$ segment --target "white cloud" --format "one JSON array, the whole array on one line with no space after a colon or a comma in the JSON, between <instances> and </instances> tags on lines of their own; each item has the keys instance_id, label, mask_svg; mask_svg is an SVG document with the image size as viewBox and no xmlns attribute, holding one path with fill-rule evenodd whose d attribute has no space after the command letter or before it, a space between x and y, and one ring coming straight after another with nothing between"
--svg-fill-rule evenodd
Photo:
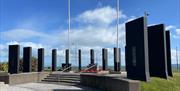
<instances>
[{"instance_id":1,"label":"white cloud","mask_svg":"<svg viewBox=\"0 0 180 91\"><path fill-rule=\"evenodd\" d=\"M171 49L171 54L172 64L176 64L177 62L177 57L178 54L178 59L180 56L180 51L178 49L177 54L177 55L176 54L176 49Z\"/></svg>"},{"instance_id":2,"label":"white cloud","mask_svg":"<svg viewBox=\"0 0 180 91\"><path fill-rule=\"evenodd\" d=\"M31 47L35 49L41 48L45 48L49 47L41 44L30 42L21 42L13 41L6 44L8 45L12 45L17 44L22 46L23 47Z\"/></svg>"},{"instance_id":3,"label":"white cloud","mask_svg":"<svg viewBox=\"0 0 180 91\"><path fill-rule=\"evenodd\" d=\"M103 47L115 45L116 41L116 27L114 26L106 28L99 27L87 26L89 27L85 27L81 30L82 29L72 31L71 37L72 41L76 42L80 45L89 46L105 46ZM120 26L120 27L119 38L122 40L123 40L125 35L124 30L124 25L122 24L118 26ZM121 41L119 42L121 43L119 44L124 45L124 41Z\"/></svg>"},{"instance_id":4,"label":"white cloud","mask_svg":"<svg viewBox=\"0 0 180 91\"><path fill-rule=\"evenodd\" d=\"M175 31L175 35L174 33L173 38L178 39L180 39L180 29L176 28Z\"/></svg>"},{"instance_id":5,"label":"white cloud","mask_svg":"<svg viewBox=\"0 0 180 91\"><path fill-rule=\"evenodd\" d=\"M173 25L170 25L166 27L166 30L172 30L176 32L172 33L172 37L175 39L180 39L180 29Z\"/></svg>"},{"instance_id":6,"label":"white cloud","mask_svg":"<svg viewBox=\"0 0 180 91\"><path fill-rule=\"evenodd\" d=\"M71 37L71 43L77 43L78 45L85 46L110 46L115 45L116 37L116 25L109 24L116 20L116 9L108 6L105 7L99 8L92 10L88 10L84 12L77 17L75 18L78 19L83 20L89 23L90 22L94 23L99 22L103 23L104 24L108 24L108 27L91 25L91 24L84 26L79 27L72 29L71 30L70 39ZM12 30L5 31L0 34L4 37L2 38L5 39L9 41L16 41L20 42L25 41L29 42L34 41L42 44L43 45L52 45L53 47L58 45L58 47L61 46L61 47L67 45L67 30L62 31L63 30L59 30L53 31L57 33L51 33L40 32L36 30L20 29L10 29ZM120 30L119 35L120 41L120 45L125 45L125 33L124 22L123 24L119 24ZM124 18L127 16L121 12L120 13L120 18ZM61 32L57 32L57 31L61 31Z\"/></svg>"},{"instance_id":7,"label":"white cloud","mask_svg":"<svg viewBox=\"0 0 180 91\"><path fill-rule=\"evenodd\" d=\"M106 7L94 9L95 10L90 10L86 11L78 16L75 20L76 20L80 22L92 24L97 25L95 24L102 25L108 25L114 22L117 18L116 18L117 16L116 9L109 6L106 6ZM126 18L126 14L125 16L121 11L119 11L120 19L122 18Z\"/></svg>"},{"instance_id":8,"label":"white cloud","mask_svg":"<svg viewBox=\"0 0 180 91\"><path fill-rule=\"evenodd\" d=\"M132 16L128 18L125 22L128 22L133 20L137 18L136 16Z\"/></svg>"},{"instance_id":9,"label":"white cloud","mask_svg":"<svg viewBox=\"0 0 180 91\"><path fill-rule=\"evenodd\" d=\"M13 29L11 30L5 31L0 34L5 38L3 39L10 39L12 41L16 41L14 40L19 41L20 41L29 39L34 38L46 37L47 35L40 32L26 29Z\"/></svg>"},{"instance_id":10,"label":"white cloud","mask_svg":"<svg viewBox=\"0 0 180 91\"><path fill-rule=\"evenodd\" d=\"M81 48L80 49L85 52L83 56L86 61L89 56L89 49L93 48L100 53L96 55L100 55L101 53L102 48L109 48L109 58L112 59L113 52L113 48L111 47L115 46L116 40L116 25L111 23L115 22L116 18L116 9L115 9L108 6L106 7L99 8L92 10L88 10L73 19L80 19L77 21L87 25L79 27L78 27L71 29L70 37L71 39L71 44L76 44L71 46L72 49L75 49L75 45L77 44L77 48ZM58 49L58 56L63 57L64 57L64 51L66 47L67 49L67 30L61 31L63 30L57 30L53 32L47 32L49 33L44 32L40 32L36 30L20 29L10 29L12 30L2 32L1 35L4 37L2 38L7 40L7 44L4 45L7 47L11 44L18 44L22 46L23 47L28 46L32 46L34 55L37 55L37 49L40 48L45 48L45 55L47 56L51 56L51 51L54 47ZM120 24L119 25L119 32L120 46L124 48L125 42L125 27L124 23ZM127 17L121 11L120 13L120 17L121 19ZM102 56L98 56L99 61L101 57ZM101 26L102 23L102 25L104 24L108 26ZM96 26L97 22L100 26ZM6 56L7 56L7 53L6 54L5 52ZM6 47L6 53L7 49ZM13 42L8 42L11 41Z\"/></svg>"},{"instance_id":11,"label":"white cloud","mask_svg":"<svg viewBox=\"0 0 180 91\"><path fill-rule=\"evenodd\" d=\"M165 29L168 30L176 29L176 27L172 25L167 26Z\"/></svg>"},{"instance_id":12,"label":"white cloud","mask_svg":"<svg viewBox=\"0 0 180 91\"><path fill-rule=\"evenodd\" d=\"M7 56L8 55L7 51L8 53L8 46L11 45L17 45L17 44L21 46L21 50L22 52L22 48L25 47L32 47L33 50L37 50L39 48L43 48L48 49L51 47L49 46L43 45L38 43L28 42L24 42L10 41L12 42L8 42L5 44L0 44L0 49L1 53L2 53L4 54L0 56ZM36 54L35 51L34 53Z\"/></svg>"},{"instance_id":13,"label":"white cloud","mask_svg":"<svg viewBox=\"0 0 180 91\"><path fill-rule=\"evenodd\" d=\"M176 34L180 36L180 29L176 29Z\"/></svg>"},{"instance_id":14,"label":"white cloud","mask_svg":"<svg viewBox=\"0 0 180 91\"><path fill-rule=\"evenodd\" d=\"M0 44L0 57L3 56L5 56L7 51L7 46L2 44Z\"/></svg>"}]
</instances>

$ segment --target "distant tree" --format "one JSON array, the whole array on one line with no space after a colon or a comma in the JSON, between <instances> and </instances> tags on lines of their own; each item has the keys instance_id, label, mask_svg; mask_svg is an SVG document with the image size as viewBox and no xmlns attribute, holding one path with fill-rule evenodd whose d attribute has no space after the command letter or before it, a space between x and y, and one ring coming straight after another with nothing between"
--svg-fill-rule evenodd
<instances>
[{"instance_id":1,"label":"distant tree","mask_svg":"<svg viewBox=\"0 0 180 91\"><path fill-rule=\"evenodd\" d=\"M36 72L37 71L38 63L37 64L38 60L36 57L32 57L31 64L31 70L32 72Z\"/></svg>"},{"instance_id":2,"label":"distant tree","mask_svg":"<svg viewBox=\"0 0 180 91\"><path fill-rule=\"evenodd\" d=\"M22 72L23 72L23 58L20 58L19 65L19 71Z\"/></svg>"},{"instance_id":3,"label":"distant tree","mask_svg":"<svg viewBox=\"0 0 180 91\"><path fill-rule=\"evenodd\" d=\"M31 64L31 70L32 72L36 72L37 70L37 60L39 60L35 57L32 57ZM22 72L23 70L23 58L20 58L19 65L19 71Z\"/></svg>"},{"instance_id":4,"label":"distant tree","mask_svg":"<svg viewBox=\"0 0 180 91\"><path fill-rule=\"evenodd\" d=\"M8 62L2 62L4 63L0 63L0 71L3 71L8 72Z\"/></svg>"},{"instance_id":5,"label":"distant tree","mask_svg":"<svg viewBox=\"0 0 180 91\"><path fill-rule=\"evenodd\" d=\"M31 64L31 70L32 72L36 72L37 70L37 66L38 68L37 64L38 60L36 57L32 57ZM0 71L3 71L8 72L8 62L4 62L0 63ZM23 72L23 58L20 58L19 65L19 71L22 72Z\"/></svg>"}]
</instances>

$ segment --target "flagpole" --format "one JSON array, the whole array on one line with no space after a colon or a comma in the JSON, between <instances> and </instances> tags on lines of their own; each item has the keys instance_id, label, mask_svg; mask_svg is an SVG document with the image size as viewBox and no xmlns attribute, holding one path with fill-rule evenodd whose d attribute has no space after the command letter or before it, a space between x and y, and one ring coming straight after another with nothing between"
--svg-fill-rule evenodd
<instances>
[{"instance_id":1,"label":"flagpole","mask_svg":"<svg viewBox=\"0 0 180 91\"><path fill-rule=\"evenodd\" d=\"M116 8L117 12L117 42L116 40L117 43L116 45L118 49L119 45L119 38L118 40L119 36L119 0L117 0L117 10Z\"/></svg>"},{"instance_id":2,"label":"flagpole","mask_svg":"<svg viewBox=\"0 0 180 91\"><path fill-rule=\"evenodd\" d=\"M179 67L178 66L178 53L177 52L178 48L176 46L176 55L177 67L177 71Z\"/></svg>"},{"instance_id":3,"label":"flagpole","mask_svg":"<svg viewBox=\"0 0 180 91\"><path fill-rule=\"evenodd\" d=\"M117 49L116 47L116 53L117 51L116 56L116 62L118 63L120 60L119 61L120 57L119 52L120 54L119 49L119 0L117 0L116 10L117 12L117 30L116 31L117 35L115 36L117 36L116 45ZM118 65L116 69L119 69Z\"/></svg>"},{"instance_id":4,"label":"flagpole","mask_svg":"<svg viewBox=\"0 0 180 91\"><path fill-rule=\"evenodd\" d=\"M71 14L70 9L71 11L70 2L71 4L70 0L68 0L68 44L69 54L70 55L71 54L70 49L71 41L70 43L70 38L71 24ZM69 55L69 62L70 61L70 57L71 58Z\"/></svg>"}]
</instances>

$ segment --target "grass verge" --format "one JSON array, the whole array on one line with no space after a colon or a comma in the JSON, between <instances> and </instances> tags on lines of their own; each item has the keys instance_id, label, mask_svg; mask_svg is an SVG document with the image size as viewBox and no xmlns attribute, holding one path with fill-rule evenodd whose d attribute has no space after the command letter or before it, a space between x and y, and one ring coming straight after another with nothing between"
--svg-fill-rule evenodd
<instances>
[{"instance_id":1,"label":"grass verge","mask_svg":"<svg viewBox=\"0 0 180 91\"><path fill-rule=\"evenodd\" d=\"M171 79L171 77L168 79L167 80L165 79L154 77L152 77L150 82L146 83L147 82L141 82L141 91L180 91L180 72L176 72L172 75L174 75Z\"/></svg>"}]
</instances>

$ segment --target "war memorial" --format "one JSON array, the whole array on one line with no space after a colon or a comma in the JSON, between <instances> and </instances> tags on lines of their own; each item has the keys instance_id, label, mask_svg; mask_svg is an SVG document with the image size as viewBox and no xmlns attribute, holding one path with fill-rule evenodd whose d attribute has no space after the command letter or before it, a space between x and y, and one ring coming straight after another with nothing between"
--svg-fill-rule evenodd
<instances>
[{"instance_id":1,"label":"war memorial","mask_svg":"<svg viewBox=\"0 0 180 91\"><path fill-rule=\"evenodd\" d=\"M82 57L83 53L83 49L77 49L77 61L78 65L76 65L77 69L76 72L73 68L72 64L70 60L71 55L70 48L64 49L64 53L65 59L60 68L61 70L58 69L58 49L53 49L48 53L51 53L51 64L50 71L45 70L45 64L46 60L45 58L46 48L37 48L37 61L36 66L37 70L34 72L32 72L32 52L33 48L31 46L27 46L22 48L24 50L21 50L22 45L8 45L8 74L0 74L0 83L11 85L23 84L28 83L43 83L60 85L71 86L81 86L90 87L96 89L100 91L141 91L141 86L140 81L151 83L151 77L158 77L164 79L169 79L169 77L173 77L171 63L171 50L170 31L165 29L165 25L161 24L148 26L147 17L148 19L146 12L143 17L140 17L130 21L125 22L125 35L126 39L125 52L125 70L121 70L121 48L117 46L118 47L112 47L113 53L113 70L110 70L108 63L110 59L108 55L110 51L106 48L101 48L101 56L102 68L97 67L100 65L95 62L99 59L95 58L96 53L95 49L89 49L88 53L90 57L83 61ZM22 53L23 62L22 71L20 73L20 57ZM89 64L84 67L81 65L85 60ZM62 90L65 91L74 91L72 90ZM55 91L60 91L58 90L52 90Z\"/></svg>"},{"instance_id":2,"label":"war memorial","mask_svg":"<svg viewBox=\"0 0 180 91\"><path fill-rule=\"evenodd\" d=\"M72 72L71 65L69 61L69 51L67 48L65 51L65 63L62 64L62 70L57 72L57 49L52 49L52 64L51 71L49 72L44 71L44 54L45 48L38 48L38 59L37 72L31 72L32 48L30 47L23 47L23 72L19 73L20 48L20 45L9 45L9 66L8 74L0 75L0 81L11 85L23 83L34 82L57 83L69 83L65 85L71 84L75 85L81 85L95 88L99 89L103 91L140 91L140 84L138 80L143 81L150 82L150 77L158 77L168 79L169 76L172 77L171 61L170 40L170 35L169 31L165 31L164 24L155 25L151 26L148 26L146 21L147 17L142 17L135 19L126 23L126 45L125 49L126 55L125 53L126 59L126 71L124 72L121 71L120 48L114 48L114 72L108 70L108 49L102 47L102 69L97 71L97 64L95 63L94 50L92 49L89 50L90 59L89 60L89 64L86 69L82 69L82 65L81 62L83 61L81 57L82 53L80 48L78 51L78 72ZM67 78L71 78L70 80L66 80ZM157 55L159 56L157 60Z\"/></svg>"}]
</instances>

